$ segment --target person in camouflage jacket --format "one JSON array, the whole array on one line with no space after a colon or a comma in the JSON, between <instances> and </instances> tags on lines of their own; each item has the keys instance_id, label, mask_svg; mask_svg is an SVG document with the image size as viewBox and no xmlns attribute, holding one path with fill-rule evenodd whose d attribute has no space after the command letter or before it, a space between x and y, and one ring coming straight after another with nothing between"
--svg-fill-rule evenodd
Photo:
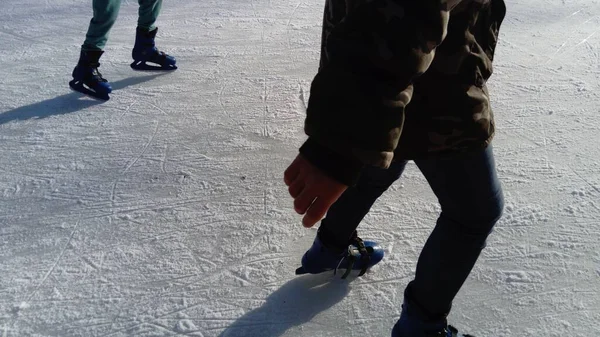
<instances>
[{"instance_id":1,"label":"person in camouflage jacket","mask_svg":"<svg viewBox=\"0 0 600 337\"><path fill-rule=\"evenodd\" d=\"M317 273L337 267L366 270L381 260L384 252L378 244L358 239L356 229L375 201L401 175L408 160L413 160L425 176L440 203L442 211L436 225L420 255L414 280L406 287L402 314L392 334L398 337L443 336L461 336L445 322L453 300L475 263L503 209L502 189L497 177L491 143L495 129L486 82L492 74L492 64L500 27L506 12L504 0L327 0L324 14L320 68L312 83L305 124L307 139L300 149L300 153L285 172L284 179L293 198L296 212L304 215L303 226L311 227L324 217L313 245L304 256L298 273Z\"/></svg>"}]
</instances>

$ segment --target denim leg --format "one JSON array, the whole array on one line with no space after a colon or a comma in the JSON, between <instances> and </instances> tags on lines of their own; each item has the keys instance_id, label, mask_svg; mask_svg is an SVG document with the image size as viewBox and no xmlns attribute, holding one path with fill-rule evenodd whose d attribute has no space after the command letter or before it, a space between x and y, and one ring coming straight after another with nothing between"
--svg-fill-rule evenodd
<instances>
[{"instance_id":1,"label":"denim leg","mask_svg":"<svg viewBox=\"0 0 600 337\"><path fill-rule=\"evenodd\" d=\"M445 315L449 312L453 300L470 273L480 254L493 227L501 216L503 208L503 197L501 185L497 176L492 148L490 147L471 154L448 158L417 160L416 164L425 176L438 199L442 210L436 226L427 241L418 260L415 278L407 288L407 294L420 308L427 315L434 316Z\"/></svg>"},{"instance_id":2,"label":"denim leg","mask_svg":"<svg viewBox=\"0 0 600 337\"><path fill-rule=\"evenodd\" d=\"M349 187L335 203L331 207L320 225L319 232L321 239L329 245L339 248L343 248L347 247L348 241L362 220L375 202L402 174L406 165L406 161L393 162L389 169L384 169L376 167L369 167L365 168L356 186Z\"/></svg>"}]
</instances>

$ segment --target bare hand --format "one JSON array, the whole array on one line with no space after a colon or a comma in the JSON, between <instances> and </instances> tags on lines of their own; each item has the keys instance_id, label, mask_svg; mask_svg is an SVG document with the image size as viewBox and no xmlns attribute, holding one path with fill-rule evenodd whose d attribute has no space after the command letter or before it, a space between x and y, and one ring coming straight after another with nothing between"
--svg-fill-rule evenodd
<instances>
[{"instance_id":1,"label":"bare hand","mask_svg":"<svg viewBox=\"0 0 600 337\"><path fill-rule=\"evenodd\" d=\"M294 199L294 205L295 211L299 214L304 215L302 222L305 227L310 228L323 218L331 206L342 194L349 187L340 183L326 175L299 154L284 173L284 180L289 189L289 193Z\"/></svg>"}]
</instances>

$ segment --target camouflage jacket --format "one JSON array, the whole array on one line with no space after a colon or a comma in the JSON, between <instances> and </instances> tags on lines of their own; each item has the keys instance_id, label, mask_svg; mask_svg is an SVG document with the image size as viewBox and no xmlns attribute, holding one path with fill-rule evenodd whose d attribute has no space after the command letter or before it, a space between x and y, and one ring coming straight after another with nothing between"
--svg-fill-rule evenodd
<instances>
[{"instance_id":1,"label":"camouflage jacket","mask_svg":"<svg viewBox=\"0 0 600 337\"><path fill-rule=\"evenodd\" d=\"M492 72L492 61L501 23L506 11L504 0L327 0L324 16L321 61L319 70L312 83L304 130L309 137L300 151L308 160L340 181L350 184L357 180L362 165L372 165L387 168L393 159L414 159L466 151L487 146L494 135L494 124L486 83Z\"/></svg>"}]
</instances>

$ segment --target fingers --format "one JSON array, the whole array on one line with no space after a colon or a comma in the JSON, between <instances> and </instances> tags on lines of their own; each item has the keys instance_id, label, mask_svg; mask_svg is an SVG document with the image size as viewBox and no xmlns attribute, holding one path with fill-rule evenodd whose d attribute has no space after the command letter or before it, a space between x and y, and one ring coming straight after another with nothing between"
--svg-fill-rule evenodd
<instances>
[{"instance_id":1,"label":"fingers","mask_svg":"<svg viewBox=\"0 0 600 337\"><path fill-rule=\"evenodd\" d=\"M292 197L292 198L296 198L304 189L306 185L306 181L300 177L297 178L297 179L290 184L288 189L289 193Z\"/></svg>"},{"instance_id":2,"label":"fingers","mask_svg":"<svg viewBox=\"0 0 600 337\"><path fill-rule=\"evenodd\" d=\"M309 228L313 226L323 218L332 204L331 200L327 198L318 197L310 206L302 220L303 226Z\"/></svg>"},{"instance_id":3,"label":"fingers","mask_svg":"<svg viewBox=\"0 0 600 337\"><path fill-rule=\"evenodd\" d=\"M305 227L311 227L323 218L332 204L333 204L348 187L335 181L316 169L299 154L284 173L284 180L288 188L289 193L294 199L294 209L299 214L304 215L302 222Z\"/></svg>"},{"instance_id":4,"label":"fingers","mask_svg":"<svg viewBox=\"0 0 600 337\"><path fill-rule=\"evenodd\" d=\"M306 170L303 169L303 166L299 158L296 158L292 164L287 169L284 174L284 180L287 186L289 187L288 190L291 196L295 198L304 190L306 183Z\"/></svg>"},{"instance_id":5,"label":"fingers","mask_svg":"<svg viewBox=\"0 0 600 337\"><path fill-rule=\"evenodd\" d=\"M299 214L305 214L308 209L311 205L317 196L313 188L308 187L303 189L298 196L294 198L294 205L295 211Z\"/></svg>"},{"instance_id":6,"label":"fingers","mask_svg":"<svg viewBox=\"0 0 600 337\"><path fill-rule=\"evenodd\" d=\"M301 171L302 166L300 164L300 159L298 156L290 165L286 170L284 173L284 181L288 187L289 186L297 179L297 178Z\"/></svg>"}]
</instances>

